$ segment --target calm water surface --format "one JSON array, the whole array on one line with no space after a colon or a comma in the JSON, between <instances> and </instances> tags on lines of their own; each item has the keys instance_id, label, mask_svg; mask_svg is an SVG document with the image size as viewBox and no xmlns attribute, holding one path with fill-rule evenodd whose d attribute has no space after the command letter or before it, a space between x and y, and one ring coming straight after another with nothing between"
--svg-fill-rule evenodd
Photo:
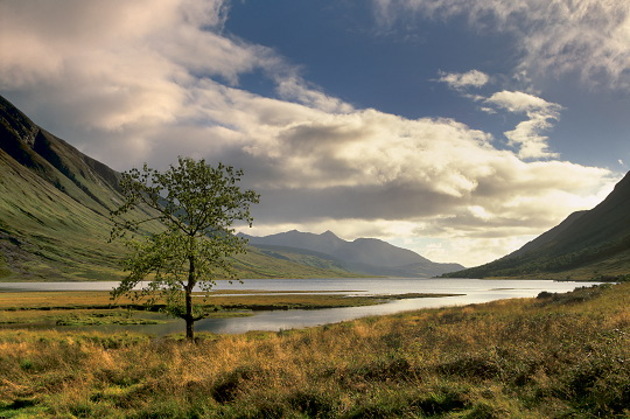
<instances>
[{"instance_id":1,"label":"calm water surface","mask_svg":"<svg viewBox=\"0 0 630 419\"><path fill-rule=\"evenodd\" d=\"M274 331L320 325L354 319L367 316L389 314L418 309L470 304L510 298L534 297L542 291L555 292L568 292L578 287L595 285L597 282L557 282L546 280L505 280L390 278L358 278L354 279L254 279L244 280L242 284L219 281L214 289L221 290L283 291L338 292L350 295L362 295L420 293L437 293L464 294L460 296L398 300L374 306L310 310L268 311L255 312L254 316L222 319L206 319L196 323L196 330L218 333L242 333L254 330L270 330ZM0 283L0 291L79 291L94 290L109 291L116 286L117 282L43 282L39 283ZM159 335L184 332L184 323L180 320L172 320L165 324L142 326L125 326L123 330L137 331ZM122 326L98 326L99 331L121 330Z\"/></svg>"}]
</instances>

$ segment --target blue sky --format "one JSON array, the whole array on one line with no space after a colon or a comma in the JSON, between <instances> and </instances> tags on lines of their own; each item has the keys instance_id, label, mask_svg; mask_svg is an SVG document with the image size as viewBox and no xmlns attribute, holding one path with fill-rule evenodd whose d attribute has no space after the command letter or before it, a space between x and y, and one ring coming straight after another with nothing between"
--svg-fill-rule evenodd
<instances>
[{"instance_id":1,"label":"blue sky","mask_svg":"<svg viewBox=\"0 0 630 419\"><path fill-rule=\"evenodd\" d=\"M432 260L477 265L504 255L560 222L572 211L590 208L601 201L630 166L630 3L613 0L526 0L515 2L496 0L232 0L191 0L137 1L61 0L54 2L28 0L0 2L0 93L30 115L40 125L119 171L144 163L163 169L183 154L244 168L246 185L262 193L251 235L266 235L294 228L319 233L330 229L343 238L376 237L416 251Z\"/></svg>"},{"instance_id":2,"label":"blue sky","mask_svg":"<svg viewBox=\"0 0 630 419\"><path fill-rule=\"evenodd\" d=\"M617 160L630 157L630 127L627 120L630 109L630 95L613 88L605 88L607 81L596 76L591 80L580 80L579 66L564 74L536 74L525 80L515 80L515 69L520 65L518 34L495 30L490 20L487 27L480 27L468 21L464 13L449 17L428 17L418 13L407 15L404 11L388 24L379 20L374 7L367 7L365 2L317 2L282 0L271 3L250 1L234 2L224 29L247 41L269 46L296 65L303 66L303 77L324 91L359 108L372 108L413 119L424 117L448 117L491 132L498 138L518 122L518 117L489 115L479 110L479 104L462 97L445 83L439 83L440 73L464 73L474 69L487 73L493 78L484 91L509 90L536 92L549 101L563 105L561 117L549 131L554 150L565 159L578 163L606 166L614 170L628 169ZM269 84L260 83L260 78L246 79L240 84L246 89L265 95L274 94ZM599 141L604 136L608 147L603 147Z\"/></svg>"}]
</instances>

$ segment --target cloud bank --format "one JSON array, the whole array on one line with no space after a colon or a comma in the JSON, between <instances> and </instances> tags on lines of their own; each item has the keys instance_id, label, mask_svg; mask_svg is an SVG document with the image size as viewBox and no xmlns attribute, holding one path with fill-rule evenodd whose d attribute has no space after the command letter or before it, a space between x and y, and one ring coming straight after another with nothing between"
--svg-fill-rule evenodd
<instances>
[{"instance_id":1,"label":"cloud bank","mask_svg":"<svg viewBox=\"0 0 630 419\"><path fill-rule=\"evenodd\" d=\"M449 118L407 119L373 109L358 109L304 81L298 68L267 47L246 42L223 32L223 25L230 12L224 2L195 0L133 1L65 0L60 8L58 2L0 2L0 89L43 126L80 147L84 152L122 171L145 162L163 168L182 154L244 167L246 183L262 194L262 202L255 210L255 234L268 234L292 228L318 232L330 229L349 239L361 236L378 237L398 243L408 239L422 255L440 261L457 261L470 266L496 258L560 221L571 211L592 206L600 200L616 180L610 170L558 161L541 134L558 115L560 106L523 92L501 91L485 99L484 105L529 117L506 135L518 153L494 147L492 135ZM275 85L275 96L265 97L243 90L238 79L255 71L264 74ZM441 74L442 81L457 89L484 86L489 78L482 72ZM432 10L423 2L405 2L405 7L425 8L430 13L452 14L463 8L465 2L439 1ZM501 15L497 1L495 9L478 9L477 14L492 12L507 26L511 15ZM616 58L606 73L620 81L623 74L612 72ZM396 1L382 6L389 12Z\"/></svg>"}]
</instances>

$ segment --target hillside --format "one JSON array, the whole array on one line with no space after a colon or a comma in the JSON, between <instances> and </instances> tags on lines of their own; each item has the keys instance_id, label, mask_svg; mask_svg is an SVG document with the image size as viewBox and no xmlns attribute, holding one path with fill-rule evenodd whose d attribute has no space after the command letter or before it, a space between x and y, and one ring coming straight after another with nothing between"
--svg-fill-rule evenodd
<instances>
[{"instance_id":1,"label":"hillside","mask_svg":"<svg viewBox=\"0 0 630 419\"><path fill-rule=\"evenodd\" d=\"M338 266L347 270L369 275L399 276L406 277L430 277L462 269L462 265L435 263L410 250L394 246L381 240L369 238L360 238L350 242L341 239L332 232L328 231L319 235L292 230L288 232L262 237L247 236L251 244L261 249L272 251L276 249L298 249L309 252L321 258L330 258Z\"/></svg>"},{"instance_id":2,"label":"hillside","mask_svg":"<svg viewBox=\"0 0 630 419\"><path fill-rule=\"evenodd\" d=\"M5 99L0 98L0 280L119 280L123 273L118 270L118 260L124 249L118 244L107 244L110 229L109 212L122 200L118 190L119 174L105 165L85 155L64 141L41 128ZM251 248L247 255L242 255L235 261L240 277L281 277L302 278L307 277L356 276L331 262L297 252L282 251L270 256L267 251Z\"/></svg>"},{"instance_id":3,"label":"hillside","mask_svg":"<svg viewBox=\"0 0 630 419\"><path fill-rule=\"evenodd\" d=\"M0 204L0 277L16 279L35 279L56 280L78 278L99 279L118 274L115 261L120 248L105 245L109 228L108 216L110 209L114 208L120 197L117 191L118 174L104 165L84 155L64 141L42 129L4 99L0 98Z\"/></svg>"},{"instance_id":4,"label":"hillside","mask_svg":"<svg viewBox=\"0 0 630 419\"><path fill-rule=\"evenodd\" d=\"M507 256L485 265L450 274L449 277L540 277L562 279L616 278L630 274L630 172L616 186L606 199L593 209L574 213L557 226Z\"/></svg>"}]
</instances>

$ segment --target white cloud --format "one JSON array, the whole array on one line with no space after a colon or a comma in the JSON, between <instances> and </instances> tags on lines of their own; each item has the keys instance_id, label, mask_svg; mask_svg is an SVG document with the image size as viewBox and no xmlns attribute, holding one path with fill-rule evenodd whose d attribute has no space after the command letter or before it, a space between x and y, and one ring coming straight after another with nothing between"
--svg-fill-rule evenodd
<instances>
[{"instance_id":1,"label":"white cloud","mask_svg":"<svg viewBox=\"0 0 630 419\"><path fill-rule=\"evenodd\" d=\"M494 94L485 102L499 106L511 112L535 112L540 111L555 115L561 108L559 105L549 102L543 99L524 92L512 91L501 91Z\"/></svg>"},{"instance_id":2,"label":"white cloud","mask_svg":"<svg viewBox=\"0 0 630 419\"><path fill-rule=\"evenodd\" d=\"M571 73L579 73L586 84L603 83L615 88L630 89L630 2L614 0L527 0L515 1L493 0L373 0L375 12L382 25L393 25L399 17L412 13L417 13L432 18L447 19L456 16L465 16L476 29L505 32L514 35L521 51L520 70L527 70L532 74L545 75L549 73L560 75Z\"/></svg>"},{"instance_id":3,"label":"white cloud","mask_svg":"<svg viewBox=\"0 0 630 419\"><path fill-rule=\"evenodd\" d=\"M450 250L446 259L471 264L499 256L505 244L488 245L491 240L506 244L515 230L519 238L528 237L554 225L571 211L587 207L617 179L607 170L551 160L535 162L523 161L529 157L554 157L546 149L546 138L539 135L558 116L559 106L520 92L500 92L488 98L486 105L527 115L528 119L507 135L519 150L519 155L492 147L491 135L451 119L435 118L408 119L370 109L358 109L306 83L298 72L270 49L227 37L220 32L226 15L223 2L194 0L140 1L68 0L63 9L55 2L0 2L0 88L47 129L81 147L84 152L120 170L146 162L162 168L179 155L192 155L245 168L247 182L262 194L262 202L255 210L257 230L268 233L286 226L313 231L332 229L347 239L367 235L384 238L424 236ZM264 97L239 89L238 78L249 71L261 71L277 84L278 98ZM453 86L483 86L483 73L443 74ZM445 243L456 237L458 246Z\"/></svg>"},{"instance_id":4,"label":"white cloud","mask_svg":"<svg viewBox=\"0 0 630 419\"><path fill-rule=\"evenodd\" d=\"M288 100L292 100L305 105L328 112L333 112L348 113L354 110L352 106L313 88L308 88L305 81L296 76L281 78L277 80L278 85L277 90L281 98Z\"/></svg>"},{"instance_id":5,"label":"white cloud","mask_svg":"<svg viewBox=\"0 0 630 419\"><path fill-rule=\"evenodd\" d=\"M522 158L546 158L557 157L557 154L548 151L548 137L541 135L542 132L552 127L551 121L558 120L562 107L557 104L546 101L543 99L523 92L505 91L494 93L494 94L485 100L485 103L490 104L514 113L525 113L529 119L518 124L514 130L505 132L506 137L509 139L509 144L519 148L518 155Z\"/></svg>"},{"instance_id":6,"label":"white cloud","mask_svg":"<svg viewBox=\"0 0 630 419\"><path fill-rule=\"evenodd\" d=\"M439 73L440 77L437 81L445 83L450 87L457 90L461 90L470 87L474 87L476 88L481 87L488 83L489 79L488 75L478 70L471 70L464 73L451 73L441 72Z\"/></svg>"},{"instance_id":7,"label":"white cloud","mask_svg":"<svg viewBox=\"0 0 630 419\"><path fill-rule=\"evenodd\" d=\"M480 110L488 114L496 114L498 109L514 113L523 113L529 118L519 123L513 130L503 132L509 141L509 145L518 149L518 156L524 159L555 158L559 155L548 150L548 137L540 134L552 127L552 122L558 120L563 106L547 101L541 98L528 93L517 91L499 91L487 98L480 95L472 95L466 92L467 87L482 87L489 81L489 76L476 70L472 70L466 73L440 73L441 77L438 81L443 82L459 92L464 96L476 102L481 102L488 106L481 106Z\"/></svg>"}]
</instances>

